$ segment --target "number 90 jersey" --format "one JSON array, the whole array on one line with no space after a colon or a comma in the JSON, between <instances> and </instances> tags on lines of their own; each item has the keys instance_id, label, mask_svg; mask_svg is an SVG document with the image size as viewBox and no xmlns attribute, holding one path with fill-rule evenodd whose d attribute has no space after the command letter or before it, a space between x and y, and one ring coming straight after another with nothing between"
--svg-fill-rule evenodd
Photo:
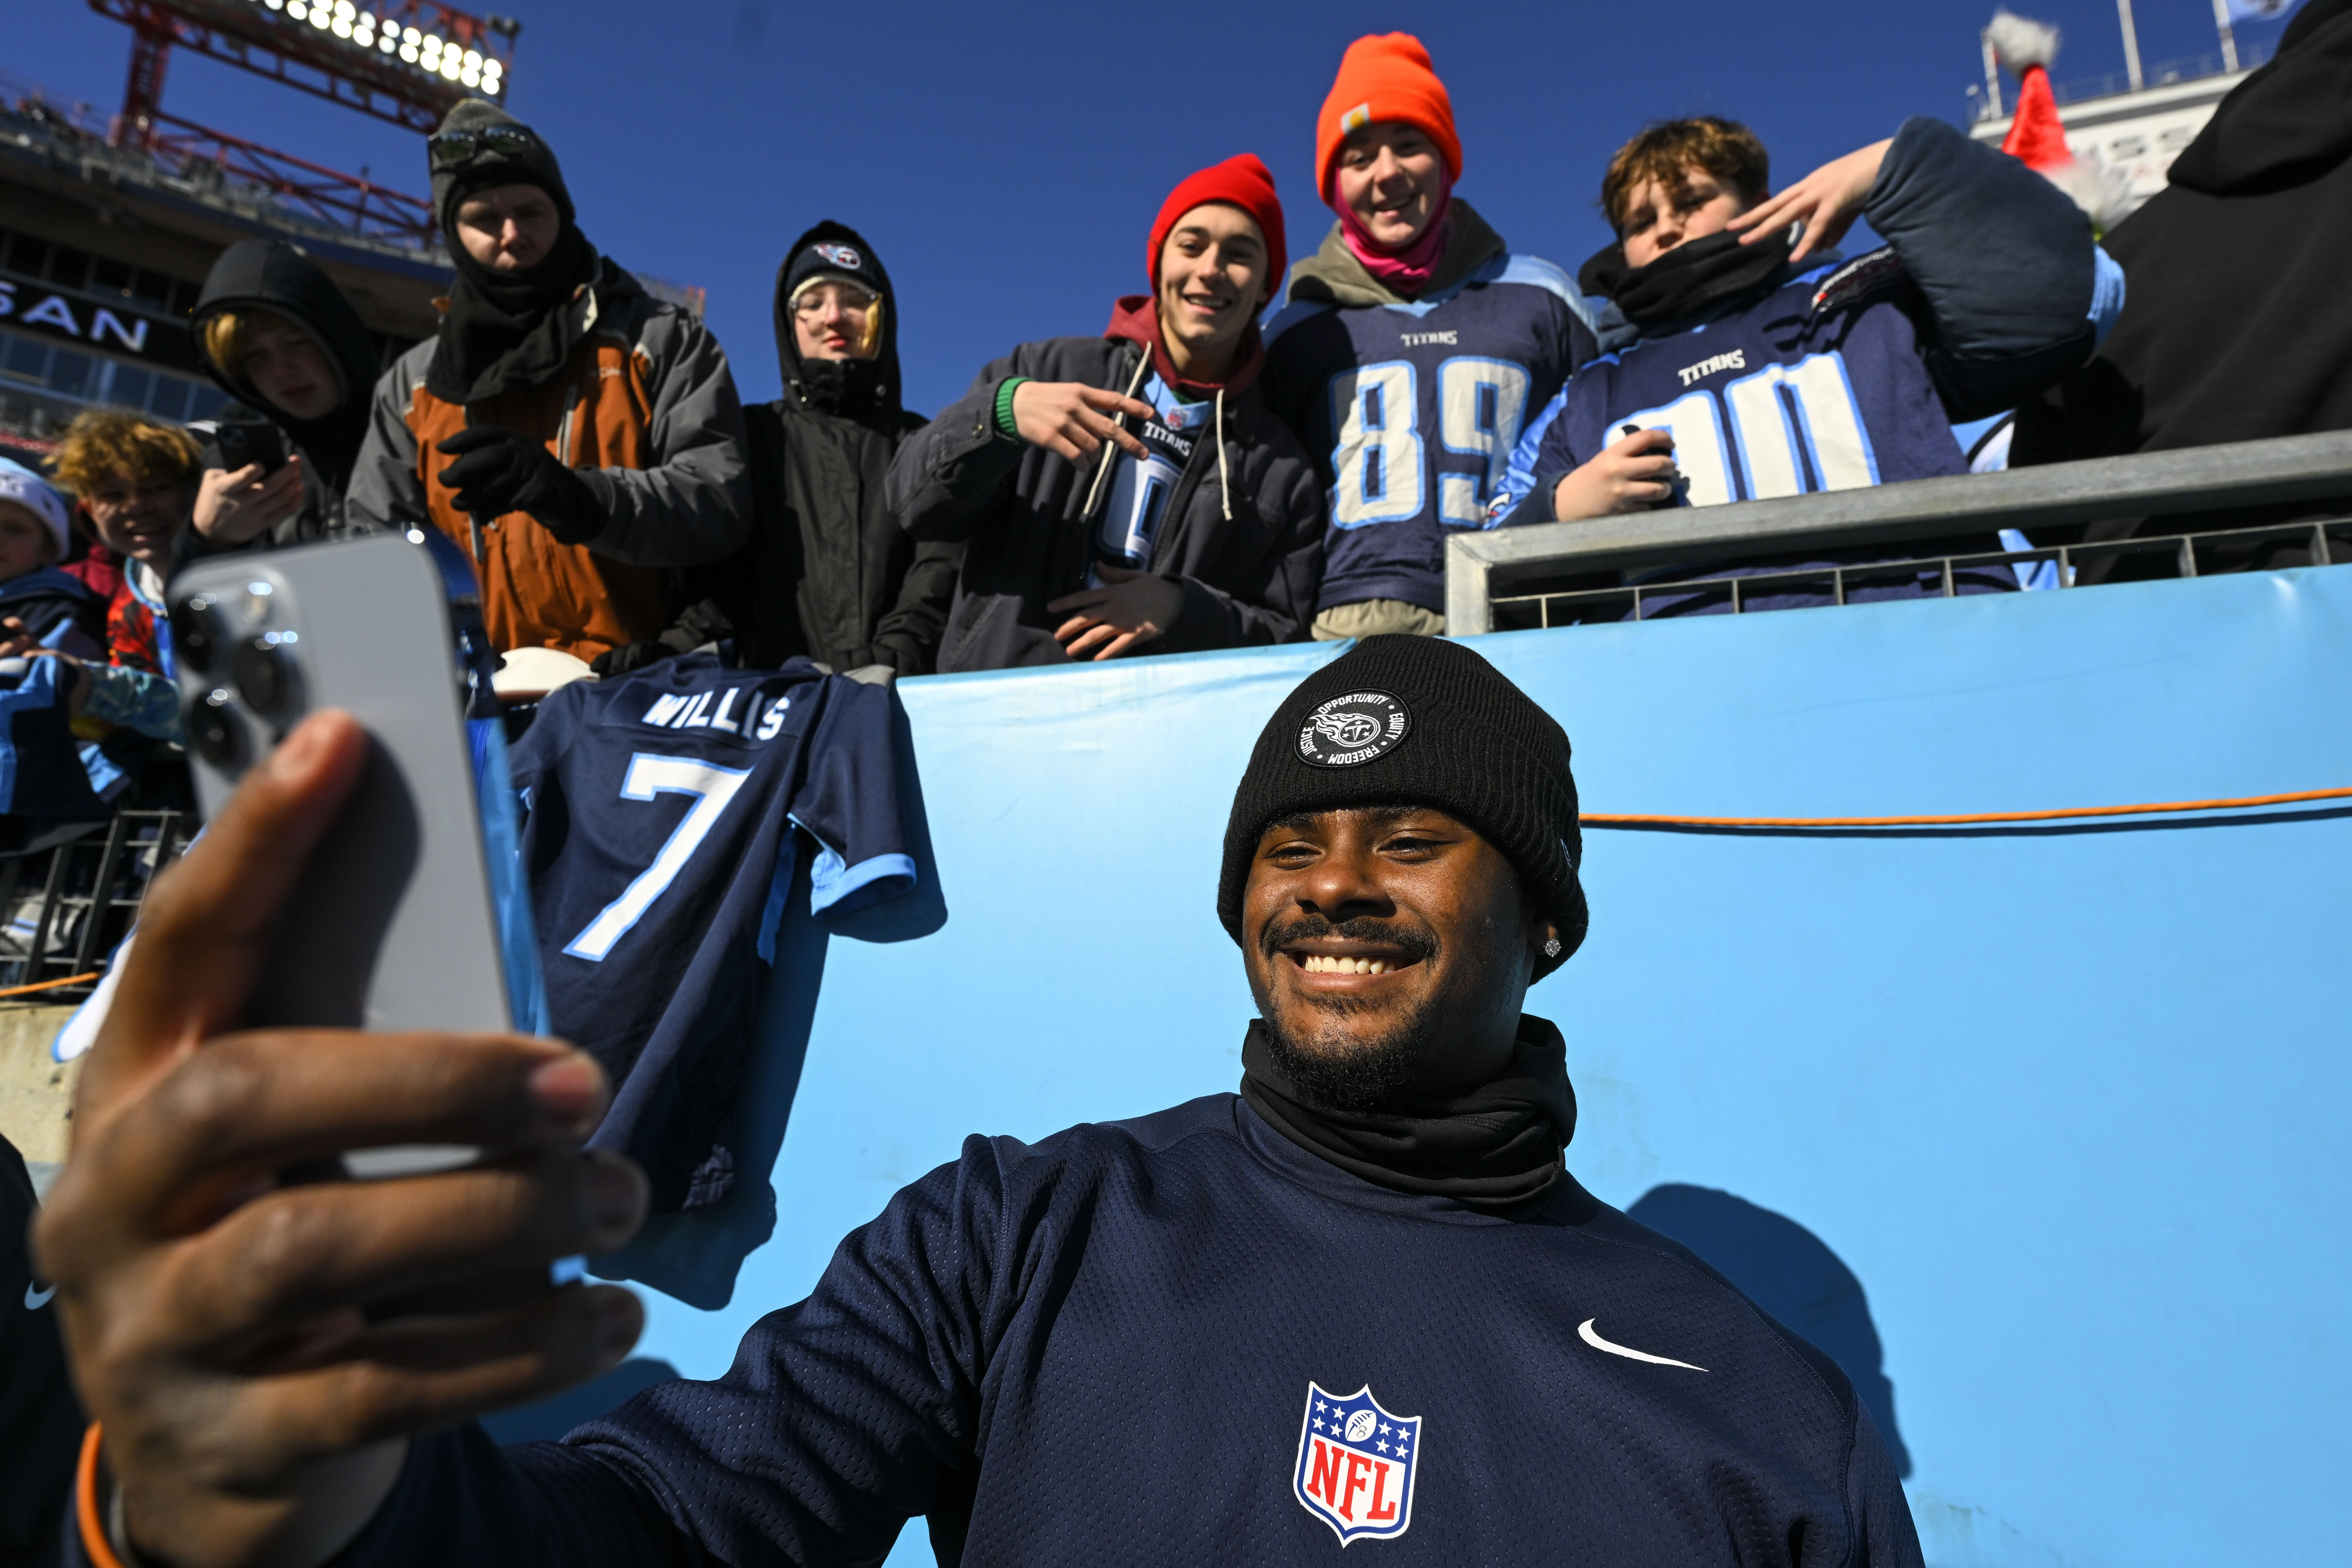
<instances>
[{"instance_id":1,"label":"number 90 jersey","mask_svg":"<svg viewBox=\"0 0 2352 1568\"><path fill-rule=\"evenodd\" d=\"M717 1203L732 1186L731 1115L752 1045L748 1016L793 881L796 826L813 841L809 912L829 919L907 892L917 877L901 829L888 691L819 672L803 658L776 672L730 668L708 654L667 659L619 680L574 682L549 695L509 761L525 813L521 850L530 875L548 994L549 1030L594 1055L614 1084L614 1105L589 1145L628 1152L650 1175L656 1213ZM778 984L814 984L814 976L785 976Z\"/></svg>"},{"instance_id":2,"label":"number 90 jersey","mask_svg":"<svg viewBox=\"0 0 2352 1568\"><path fill-rule=\"evenodd\" d=\"M1317 457L1329 497L1325 572L1318 610L1380 598L1401 600L1443 613L1444 542L1447 531L1484 528L1527 418L1548 403L1597 346L1580 294L1559 268L1537 258L1497 253L1464 280L1405 304L1342 308L1323 300L1295 300L1268 321L1268 403Z\"/></svg>"},{"instance_id":3,"label":"number 90 jersey","mask_svg":"<svg viewBox=\"0 0 2352 1568\"><path fill-rule=\"evenodd\" d=\"M1551 491L1559 479L1622 437L1628 426L1669 431L1683 480L1675 504L1700 506L1851 489L1967 471L1930 361L1936 343L1934 319L1892 249L1880 249L1849 263L1829 262L1796 275L1754 303L1691 330L1645 339L1589 363L1528 425L1496 511L1498 521L1517 523L1552 521Z\"/></svg>"}]
</instances>

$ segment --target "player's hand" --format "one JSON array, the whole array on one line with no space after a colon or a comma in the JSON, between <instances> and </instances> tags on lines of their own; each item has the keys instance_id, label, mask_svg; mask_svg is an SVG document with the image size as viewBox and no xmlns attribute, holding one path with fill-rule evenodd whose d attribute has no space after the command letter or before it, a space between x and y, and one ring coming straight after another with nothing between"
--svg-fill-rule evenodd
<instances>
[{"instance_id":1,"label":"player's hand","mask_svg":"<svg viewBox=\"0 0 2352 1568\"><path fill-rule=\"evenodd\" d=\"M72 1153L33 1233L41 1276L53 1280L77 1386L102 1430L102 1458L121 1488L127 1529L141 1555L181 1568L314 1568L348 1544L390 1493L407 1438L481 1411L541 1397L612 1366L635 1340L643 1316L634 1295L619 1287L547 1286L549 1259L615 1247L637 1227L646 1203L643 1178L626 1161L577 1152L607 1101L595 1062L560 1042L507 1035L373 1035L326 1029L236 1032L237 1015L263 962L272 917L357 778L366 738L346 713L313 715L257 770L149 898L111 1008L77 1089ZM485 1157L471 1168L367 1184L315 1175L339 1151L410 1142L479 1144Z\"/></svg>"},{"instance_id":2,"label":"player's hand","mask_svg":"<svg viewBox=\"0 0 2352 1568\"><path fill-rule=\"evenodd\" d=\"M1114 658L1164 633L1181 611L1184 591L1177 583L1144 571L1103 564L1096 569L1107 586L1062 596L1045 606L1049 614L1071 612L1070 618L1055 629L1055 636L1074 660L1090 654L1097 660Z\"/></svg>"},{"instance_id":3,"label":"player's hand","mask_svg":"<svg viewBox=\"0 0 2352 1568\"><path fill-rule=\"evenodd\" d=\"M1553 515L1559 521L1573 521L1648 510L1670 500L1679 473L1671 455L1675 443L1664 430L1643 429L1622 438L1558 481L1553 493Z\"/></svg>"},{"instance_id":4,"label":"player's hand","mask_svg":"<svg viewBox=\"0 0 2352 1568\"><path fill-rule=\"evenodd\" d=\"M1012 407L1020 438L1049 449L1075 462L1097 451L1107 439L1138 458L1147 455L1139 438L1115 424L1115 416L1123 415L1140 419L1150 418L1155 411L1139 400L1080 384L1027 381L1015 387Z\"/></svg>"},{"instance_id":5,"label":"player's hand","mask_svg":"<svg viewBox=\"0 0 2352 1568\"><path fill-rule=\"evenodd\" d=\"M294 514L303 502L302 459L296 454L275 472L265 475L261 464L249 464L235 470L206 469L202 476L193 513L194 526L207 542L222 545L244 544Z\"/></svg>"},{"instance_id":6,"label":"player's hand","mask_svg":"<svg viewBox=\"0 0 2352 1568\"><path fill-rule=\"evenodd\" d=\"M1862 212L1863 201L1876 181L1892 139L1875 142L1817 168L1801 181L1730 220L1725 227L1742 236L1744 244L1786 228L1790 223L1802 222L1803 234L1790 254L1791 264L1842 239Z\"/></svg>"}]
</instances>

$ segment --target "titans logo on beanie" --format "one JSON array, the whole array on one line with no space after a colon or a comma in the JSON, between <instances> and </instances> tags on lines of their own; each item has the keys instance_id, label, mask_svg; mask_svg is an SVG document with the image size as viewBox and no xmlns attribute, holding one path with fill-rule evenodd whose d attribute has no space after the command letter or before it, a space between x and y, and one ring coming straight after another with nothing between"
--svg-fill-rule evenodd
<instances>
[{"instance_id":1,"label":"titans logo on beanie","mask_svg":"<svg viewBox=\"0 0 2352 1568\"><path fill-rule=\"evenodd\" d=\"M1242 894L1259 837L1266 824L1301 812L1381 805L1424 805L1445 812L1474 827L1508 858L1561 934L1561 951L1538 962L1538 977L1564 961L1584 939L1589 916L1578 873L1581 840L1570 742L1557 721L1480 656L1458 643L1410 636L1372 636L1312 674L1288 695L1261 733L1237 791L1224 841L1217 912L1231 935L1240 942Z\"/></svg>"}]
</instances>

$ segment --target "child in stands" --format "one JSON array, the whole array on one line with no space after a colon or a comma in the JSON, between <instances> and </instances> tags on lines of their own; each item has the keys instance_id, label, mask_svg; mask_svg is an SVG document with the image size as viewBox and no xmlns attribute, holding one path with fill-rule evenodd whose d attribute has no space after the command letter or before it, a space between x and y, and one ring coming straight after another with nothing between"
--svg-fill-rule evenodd
<instances>
[{"instance_id":1,"label":"child in stands","mask_svg":"<svg viewBox=\"0 0 2352 1568\"><path fill-rule=\"evenodd\" d=\"M176 737L179 724L163 588L175 547L189 518L201 470L200 449L184 431L128 412L99 409L76 417L49 464L53 473L77 494L89 531L99 546L121 560L121 581L105 612L105 648L83 653L42 643L26 626L7 627L0 641L0 658L47 653L77 665L82 672L69 685L77 731L93 738L121 727L158 739Z\"/></svg>"},{"instance_id":2,"label":"child in stands","mask_svg":"<svg viewBox=\"0 0 2352 1568\"><path fill-rule=\"evenodd\" d=\"M64 498L35 473L15 463L0 458L0 632L10 644L25 639L33 647L86 658L103 658L104 602L79 579L57 568L70 548L69 508Z\"/></svg>"},{"instance_id":3,"label":"child in stands","mask_svg":"<svg viewBox=\"0 0 2352 1568\"><path fill-rule=\"evenodd\" d=\"M2123 278L2071 199L2022 163L1929 118L1908 120L1895 136L1835 160L1775 196L1765 147L1745 125L1709 117L1652 125L1617 153L1603 182L1601 206L1621 238L1585 265L1580 281L1627 320L1635 340L1586 364L1528 426L1491 518L1517 524L1849 489L1968 471L1951 425L2011 408L2084 362L2122 306ZM1804 553L1810 558L1675 574L1715 577L2000 549L1990 536ZM1850 586L1846 601L1941 594L1941 572L1931 570ZM1754 609L1831 602L1826 569L1821 581L1775 585L1744 599ZM1843 265L1829 248L1864 216L1890 243ZM1713 591L1643 605L1643 616L1727 610L1728 595ZM2013 575L2004 568L1961 574L1960 593L2013 588Z\"/></svg>"}]
</instances>

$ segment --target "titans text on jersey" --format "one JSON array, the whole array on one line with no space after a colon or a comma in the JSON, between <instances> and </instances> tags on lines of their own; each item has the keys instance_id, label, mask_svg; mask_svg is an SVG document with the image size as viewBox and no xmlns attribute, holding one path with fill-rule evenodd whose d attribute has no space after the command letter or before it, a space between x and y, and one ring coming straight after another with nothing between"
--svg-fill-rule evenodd
<instances>
[{"instance_id":1,"label":"titans text on jersey","mask_svg":"<svg viewBox=\"0 0 2352 1568\"><path fill-rule=\"evenodd\" d=\"M1447 531L1483 528L1528 415L1544 405L1596 346L1581 296L1559 268L1534 257L1497 254L1461 282L1404 304L1341 309L1327 301L1293 301L1267 323L1269 401L1317 458L1328 490L1329 522L1319 609L1386 598L1444 610L1444 539Z\"/></svg>"}]
</instances>

